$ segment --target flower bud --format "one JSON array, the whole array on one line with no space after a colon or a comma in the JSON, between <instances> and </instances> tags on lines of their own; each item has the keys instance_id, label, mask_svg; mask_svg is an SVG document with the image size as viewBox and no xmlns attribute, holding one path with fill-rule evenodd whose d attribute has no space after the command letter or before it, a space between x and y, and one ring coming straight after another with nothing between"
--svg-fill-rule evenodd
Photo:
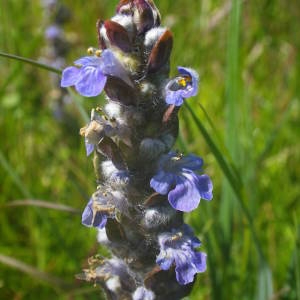
<instances>
[{"instance_id":1,"label":"flower bud","mask_svg":"<svg viewBox=\"0 0 300 300\"><path fill-rule=\"evenodd\" d=\"M147 274L144 283L146 288L153 291L155 294L160 296L160 299L180 299L188 295L191 290L193 285L189 284L182 286L176 281L175 275L174 268L170 268L168 271L162 270L158 267L154 267L152 271Z\"/></svg>"},{"instance_id":2,"label":"flower bud","mask_svg":"<svg viewBox=\"0 0 300 300\"><path fill-rule=\"evenodd\" d=\"M144 44L146 51L150 53L151 49L153 48L155 44L159 39L167 30L166 28L162 27L156 27L158 28L154 28L148 31L145 36Z\"/></svg>"},{"instance_id":3,"label":"flower bud","mask_svg":"<svg viewBox=\"0 0 300 300\"><path fill-rule=\"evenodd\" d=\"M133 20L133 16L129 15L126 15L118 14L111 18L111 21L113 21L121 25L126 30L131 41L135 38L136 30L135 24L134 24Z\"/></svg>"},{"instance_id":4,"label":"flower bud","mask_svg":"<svg viewBox=\"0 0 300 300\"><path fill-rule=\"evenodd\" d=\"M150 5L149 1L145 0L134 0L134 3L135 7L133 17L134 17L134 21L137 27L138 34L142 34L154 27L159 26L160 22L160 16L157 9L154 4Z\"/></svg>"},{"instance_id":5,"label":"flower bud","mask_svg":"<svg viewBox=\"0 0 300 300\"><path fill-rule=\"evenodd\" d=\"M106 31L106 35L111 45L114 46L118 47L120 49L125 52L130 52L132 49L132 45L128 34L126 30L123 26L116 22L110 20L106 20L103 25Z\"/></svg>"},{"instance_id":6,"label":"flower bud","mask_svg":"<svg viewBox=\"0 0 300 300\"><path fill-rule=\"evenodd\" d=\"M103 31L101 35L101 30L103 27L103 21L99 19L100 20L97 20L96 24L97 36L99 48L103 50L107 49L106 42L105 43L105 38L103 36L104 32L103 34ZM106 32L105 34L105 35L107 39Z\"/></svg>"},{"instance_id":7,"label":"flower bud","mask_svg":"<svg viewBox=\"0 0 300 300\"><path fill-rule=\"evenodd\" d=\"M146 138L144 139L143 139L140 145L140 154L143 158L150 159L157 159L160 155L166 151L166 147L164 143L161 141L157 139Z\"/></svg>"},{"instance_id":8,"label":"flower bud","mask_svg":"<svg viewBox=\"0 0 300 300\"><path fill-rule=\"evenodd\" d=\"M172 31L166 30L164 33L158 40L155 44L151 51L148 61L148 72L150 73L154 73L158 71L169 61L170 55L172 50L173 42L173 36L171 32Z\"/></svg>"},{"instance_id":9,"label":"flower bud","mask_svg":"<svg viewBox=\"0 0 300 300\"><path fill-rule=\"evenodd\" d=\"M135 91L132 87L127 84L122 80L117 78L118 77L108 77L106 85L104 89L109 98L113 101L115 101L127 106L130 105L135 105L137 102L137 96Z\"/></svg>"},{"instance_id":10,"label":"flower bud","mask_svg":"<svg viewBox=\"0 0 300 300\"><path fill-rule=\"evenodd\" d=\"M143 219L142 224L146 229L151 230L157 230L165 227L175 220L176 210L175 212L167 202L165 205L151 207L145 211L145 214Z\"/></svg>"},{"instance_id":11,"label":"flower bud","mask_svg":"<svg viewBox=\"0 0 300 300\"><path fill-rule=\"evenodd\" d=\"M131 14L132 10L133 2L133 0L120 0L119 4L117 6L116 11L117 13L126 14Z\"/></svg>"},{"instance_id":12,"label":"flower bud","mask_svg":"<svg viewBox=\"0 0 300 300\"><path fill-rule=\"evenodd\" d=\"M127 169L126 165L122 156L121 150L119 148L112 139L108 137L104 137L101 141L97 146L97 150L98 150L102 153L109 159L113 162L114 166L119 170L125 170Z\"/></svg>"},{"instance_id":13,"label":"flower bud","mask_svg":"<svg viewBox=\"0 0 300 300\"><path fill-rule=\"evenodd\" d=\"M113 259L106 260L99 266L95 270L96 276L99 281L105 281L107 288L112 292L117 294L120 290L123 294L124 299L129 299L124 296L128 293L132 293L135 289L136 286L134 278L131 276L131 272L127 265L121 260L116 258L111 258Z\"/></svg>"}]
</instances>

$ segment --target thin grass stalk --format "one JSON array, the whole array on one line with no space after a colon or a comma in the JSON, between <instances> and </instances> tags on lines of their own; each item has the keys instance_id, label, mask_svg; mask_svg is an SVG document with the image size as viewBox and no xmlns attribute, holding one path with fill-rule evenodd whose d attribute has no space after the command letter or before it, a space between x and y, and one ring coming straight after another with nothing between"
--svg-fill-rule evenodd
<instances>
[{"instance_id":1,"label":"thin grass stalk","mask_svg":"<svg viewBox=\"0 0 300 300\"><path fill-rule=\"evenodd\" d=\"M62 71L61 70L40 62L27 58L3 52L0 51L0 56L3 57L20 61L34 66L57 74L61 74Z\"/></svg>"}]
</instances>

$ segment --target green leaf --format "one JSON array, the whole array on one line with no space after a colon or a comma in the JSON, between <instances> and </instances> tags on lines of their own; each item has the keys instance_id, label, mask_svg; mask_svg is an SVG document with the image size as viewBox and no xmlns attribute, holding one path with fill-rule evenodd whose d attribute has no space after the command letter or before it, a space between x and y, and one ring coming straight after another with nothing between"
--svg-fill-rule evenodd
<instances>
[{"instance_id":1,"label":"green leaf","mask_svg":"<svg viewBox=\"0 0 300 300\"><path fill-rule=\"evenodd\" d=\"M79 214L80 212L81 211L72 207L57 203L50 202L46 201L29 199L27 200L17 200L11 201L4 205L4 207L13 207L26 206L30 206L44 208L67 212L75 214Z\"/></svg>"}]
</instances>

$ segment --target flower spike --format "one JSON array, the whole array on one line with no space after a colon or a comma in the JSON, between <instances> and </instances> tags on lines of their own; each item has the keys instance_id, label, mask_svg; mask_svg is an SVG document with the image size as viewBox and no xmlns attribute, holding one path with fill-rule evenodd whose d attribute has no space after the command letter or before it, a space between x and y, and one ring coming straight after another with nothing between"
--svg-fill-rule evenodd
<instances>
[{"instance_id":1,"label":"flower spike","mask_svg":"<svg viewBox=\"0 0 300 300\"><path fill-rule=\"evenodd\" d=\"M178 67L178 75L174 78L169 77L171 51L173 46L173 36L170 30L160 26L161 18L153 0L120 0L114 16L109 20L97 22L97 30L99 49L89 48L88 55L75 61L75 66L68 67L63 72L61 84L63 87L74 86L79 93L88 97L96 96L105 91L105 103L92 110L90 122L81 129L80 133L84 138L87 156L94 152L93 163L96 176L97 189L88 202L82 214L82 224L88 227L96 227L98 231L98 242L108 247L112 255L111 259L90 259L89 269L85 270L78 278L100 284L109 299L125 299L142 300L165 299L178 300L188 295L194 283L196 274L204 272L206 268L206 254L198 251L201 242L194 235L190 227L184 224L184 213L191 212L197 208L201 199L211 200L213 187L210 177L202 172L203 159L192 154L184 155L172 151L179 131L178 112L185 99L197 95L199 78L197 72L190 68Z\"/></svg>"}]
</instances>

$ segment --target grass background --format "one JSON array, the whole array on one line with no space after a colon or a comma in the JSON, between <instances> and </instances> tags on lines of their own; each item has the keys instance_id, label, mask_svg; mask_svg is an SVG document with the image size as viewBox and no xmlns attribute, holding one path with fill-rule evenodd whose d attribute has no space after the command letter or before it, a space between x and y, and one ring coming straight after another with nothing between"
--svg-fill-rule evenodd
<instances>
[{"instance_id":1,"label":"grass background","mask_svg":"<svg viewBox=\"0 0 300 300\"><path fill-rule=\"evenodd\" d=\"M300 299L300 229L299 225L300 171L300 78L299 35L300 3L296 1L276 0L227 1L215 0L156 0L163 17L163 23L171 28L175 37L172 59L172 74L176 73L176 65L193 66L201 75L201 87L199 95L189 100L180 113L181 120L180 135L177 148L200 155L206 160L205 171L214 180L214 200L209 203L203 201L198 209L185 218L193 227L203 243L202 250L208 254L208 271L199 276L190 299L247 299L251 300ZM0 295L0 299L101 299L99 290L73 278L84 267L87 257L99 251L95 238L96 232L80 225L80 214L31 206L7 206L16 200L35 199L66 205L81 210L95 187L91 160L85 157L83 141L77 133L85 122L75 104L68 104L68 118L58 121L53 115L49 72L18 61L0 57ZM43 55L45 43L43 33L47 24L39 1L0 0L0 51L19 55L37 60ZM66 0L66 4L72 12L72 18L65 28L67 35L73 46L67 59L69 63L85 54L87 46L96 46L95 22L99 18L109 18L113 13L117 0L86 1ZM97 104L94 100L85 100L82 104L86 111ZM101 103L103 95L96 102Z\"/></svg>"}]
</instances>

